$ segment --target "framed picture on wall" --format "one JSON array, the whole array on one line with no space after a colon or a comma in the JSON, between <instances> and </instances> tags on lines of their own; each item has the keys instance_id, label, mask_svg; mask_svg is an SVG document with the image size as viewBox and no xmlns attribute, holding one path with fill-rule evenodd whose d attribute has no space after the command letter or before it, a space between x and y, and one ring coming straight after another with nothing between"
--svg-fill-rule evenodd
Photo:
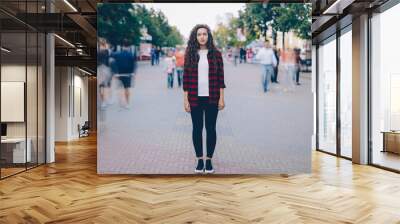
<instances>
[{"instance_id":1,"label":"framed picture on wall","mask_svg":"<svg viewBox=\"0 0 400 224\"><path fill-rule=\"evenodd\" d=\"M1 122L24 122L24 118L25 86L25 82L20 82L17 81L13 82L1 82Z\"/></svg>"}]
</instances>

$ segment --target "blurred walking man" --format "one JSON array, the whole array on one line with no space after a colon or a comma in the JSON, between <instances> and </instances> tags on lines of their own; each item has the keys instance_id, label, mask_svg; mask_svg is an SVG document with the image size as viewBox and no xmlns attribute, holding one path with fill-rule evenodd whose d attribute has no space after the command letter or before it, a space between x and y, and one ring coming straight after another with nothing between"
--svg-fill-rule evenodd
<instances>
[{"instance_id":1,"label":"blurred walking man","mask_svg":"<svg viewBox=\"0 0 400 224\"><path fill-rule=\"evenodd\" d=\"M121 51L116 52L111 55L115 60L116 66L118 70L118 74L117 76L121 82L124 89L123 92L121 103L121 107L125 109L129 109L130 97L130 92L132 77L133 76L136 69L136 58L134 53L128 41L129 40L124 39L123 42L122 46Z\"/></svg>"},{"instance_id":2,"label":"blurred walking man","mask_svg":"<svg viewBox=\"0 0 400 224\"><path fill-rule=\"evenodd\" d=\"M262 84L264 92L266 92L270 90L269 83L273 74L274 74L274 69L277 65L277 60L275 56L274 52L271 47L269 42L267 41L266 40L264 47L260 49L256 56L256 60L262 65Z\"/></svg>"},{"instance_id":3,"label":"blurred walking man","mask_svg":"<svg viewBox=\"0 0 400 224\"><path fill-rule=\"evenodd\" d=\"M178 86L180 87L182 86L183 78L184 60L184 56L185 52L184 52L183 48L179 48L175 54L176 62L176 70L177 74Z\"/></svg>"}]
</instances>

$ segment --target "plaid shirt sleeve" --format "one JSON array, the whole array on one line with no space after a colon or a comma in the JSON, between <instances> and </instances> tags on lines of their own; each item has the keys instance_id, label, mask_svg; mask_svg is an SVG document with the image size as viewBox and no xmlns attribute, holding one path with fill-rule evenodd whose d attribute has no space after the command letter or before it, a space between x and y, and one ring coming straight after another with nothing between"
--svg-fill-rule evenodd
<instances>
[{"instance_id":1,"label":"plaid shirt sleeve","mask_svg":"<svg viewBox=\"0 0 400 224\"><path fill-rule=\"evenodd\" d=\"M221 54L220 51L217 55L218 67L218 80L219 88L226 88L226 86L224 80L224 68L223 59Z\"/></svg>"},{"instance_id":2,"label":"plaid shirt sleeve","mask_svg":"<svg viewBox=\"0 0 400 224\"><path fill-rule=\"evenodd\" d=\"M188 66L185 65L184 67L183 78L183 90L185 91L189 91L189 70Z\"/></svg>"}]
</instances>

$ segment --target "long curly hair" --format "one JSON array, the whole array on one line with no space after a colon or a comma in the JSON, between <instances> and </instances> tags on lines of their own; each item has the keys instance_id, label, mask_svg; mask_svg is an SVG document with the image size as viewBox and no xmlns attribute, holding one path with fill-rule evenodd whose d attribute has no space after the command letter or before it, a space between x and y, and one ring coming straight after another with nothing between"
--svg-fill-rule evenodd
<instances>
[{"instance_id":1,"label":"long curly hair","mask_svg":"<svg viewBox=\"0 0 400 224\"><path fill-rule=\"evenodd\" d=\"M211 55L215 58L213 58L214 62L216 60L215 55L216 54L211 52L214 51L218 51L214 44L214 41L212 35L211 30L208 25L204 24L197 24L191 31L191 33L188 41L187 46L185 53L185 66L199 62L198 61L198 50L200 49L200 45L197 39L197 33L198 29L203 28L207 30L208 35L208 39L206 44L208 51L212 53Z\"/></svg>"}]
</instances>

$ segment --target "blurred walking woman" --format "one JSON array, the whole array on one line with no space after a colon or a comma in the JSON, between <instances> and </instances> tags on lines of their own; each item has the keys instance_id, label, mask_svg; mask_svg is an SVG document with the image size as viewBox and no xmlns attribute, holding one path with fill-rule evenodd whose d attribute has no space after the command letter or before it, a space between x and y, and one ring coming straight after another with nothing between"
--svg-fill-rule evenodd
<instances>
[{"instance_id":1,"label":"blurred walking woman","mask_svg":"<svg viewBox=\"0 0 400 224\"><path fill-rule=\"evenodd\" d=\"M221 52L217 50L214 44L210 28L206 25L197 25L192 29L185 53L183 81L184 99L184 110L191 113L192 123L193 127L192 138L197 160L197 165L195 169L195 173L213 173L214 171L211 160L213 156L217 140L216 131L217 112L225 107L224 98L224 89L225 87L223 61ZM203 156L202 135L204 120L205 116L205 125L207 136L206 140L207 146L207 157L205 163Z\"/></svg>"}]
</instances>

